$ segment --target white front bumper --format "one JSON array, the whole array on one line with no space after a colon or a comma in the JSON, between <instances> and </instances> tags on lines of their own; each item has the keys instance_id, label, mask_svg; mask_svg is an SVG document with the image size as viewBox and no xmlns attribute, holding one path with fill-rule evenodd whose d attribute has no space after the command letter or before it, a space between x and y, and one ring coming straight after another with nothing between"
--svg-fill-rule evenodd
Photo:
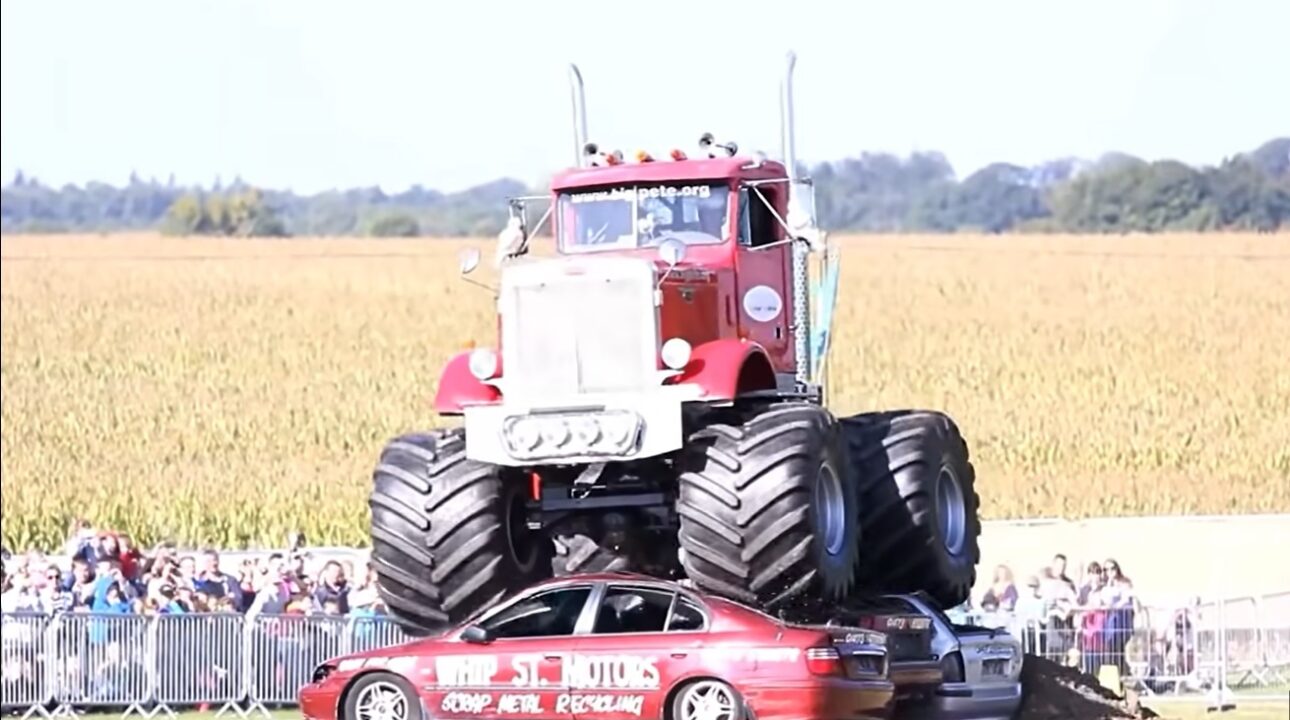
<instances>
[{"instance_id":1,"label":"white front bumper","mask_svg":"<svg viewBox=\"0 0 1290 720\"><path fill-rule=\"evenodd\" d=\"M515 401L496 405L473 406L464 408L464 423L467 457L480 462L513 467L540 465L631 461L657 456L679 449L684 443L681 406L685 402L699 399L700 389L694 385L658 386L645 393L582 395L545 399L531 403ZM599 411L631 410L640 416L641 426L635 447L625 455L564 454L532 458L514 456L503 438L503 427L507 418L548 413L596 415Z\"/></svg>"}]
</instances>

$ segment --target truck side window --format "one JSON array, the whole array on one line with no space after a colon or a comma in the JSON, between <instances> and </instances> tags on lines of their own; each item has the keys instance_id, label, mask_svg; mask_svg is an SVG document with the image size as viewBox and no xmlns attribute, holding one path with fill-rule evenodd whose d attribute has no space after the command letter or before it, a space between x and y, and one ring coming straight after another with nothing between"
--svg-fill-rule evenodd
<instances>
[{"instance_id":1,"label":"truck side window","mask_svg":"<svg viewBox=\"0 0 1290 720\"><path fill-rule=\"evenodd\" d=\"M775 204L777 191L769 187L763 186L753 189L745 189L741 191L741 213L742 222L747 224L750 241L748 245L752 247L758 247L775 242L779 239L779 223L767 203ZM747 201L746 209L742 206L745 196Z\"/></svg>"},{"instance_id":2,"label":"truck side window","mask_svg":"<svg viewBox=\"0 0 1290 720\"><path fill-rule=\"evenodd\" d=\"M750 211L751 201L749 189L745 187L740 189L739 194L738 223L738 242L741 246L750 247L752 242Z\"/></svg>"}]
</instances>

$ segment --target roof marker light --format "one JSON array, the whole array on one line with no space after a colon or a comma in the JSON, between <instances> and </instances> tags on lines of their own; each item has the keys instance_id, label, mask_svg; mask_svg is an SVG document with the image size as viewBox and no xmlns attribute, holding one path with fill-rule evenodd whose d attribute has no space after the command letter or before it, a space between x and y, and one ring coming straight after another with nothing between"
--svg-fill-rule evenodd
<instances>
[{"instance_id":1,"label":"roof marker light","mask_svg":"<svg viewBox=\"0 0 1290 720\"><path fill-rule=\"evenodd\" d=\"M640 163L648 162L652 162L653 159L648 152L642 149L643 150L637 150L635 157L636 161Z\"/></svg>"},{"instance_id":2,"label":"roof marker light","mask_svg":"<svg viewBox=\"0 0 1290 720\"><path fill-rule=\"evenodd\" d=\"M684 152L679 149L671 149L670 156L673 161L682 161L688 159Z\"/></svg>"}]
</instances>

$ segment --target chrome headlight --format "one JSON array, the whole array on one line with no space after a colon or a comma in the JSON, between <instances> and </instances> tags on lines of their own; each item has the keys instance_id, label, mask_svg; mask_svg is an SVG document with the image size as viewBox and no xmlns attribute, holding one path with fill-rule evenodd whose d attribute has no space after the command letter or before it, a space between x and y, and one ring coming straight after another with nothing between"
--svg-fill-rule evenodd
<instances>
[{"instance_id":1,"label":"chrome headlight","mask_svg":"<svg viewBox=\"0 0 1290 720\"><path fill-rule=\"evenodd\" d=\"M669 368L675 370L681 370L685 368L691 357L692 349L690 344L682 338L675 337L666 341L662 346L660 353L663 363Z\"/></svg>"},{"instance_id":2,"label":"chrome headlight","mask_svg":"<svg viewBox=\"0 0 1290 720\"><path fill-rule=\"evenodd\" d=\"M481 381L489 380L496 376L498 371L498 356L492 349L480 348L472 351L468 358L468 366L472 375Z\"/></svg>"},{"instance_id":3,"label":"chrome headlight","mask_svg":"<svg viewBox=\"0 0 1290 720\"><path fill-rule=\"evenodd\" d=\"M590 455L629 455L635 448L639 437L642 421L637 413L625 409L590 413L525 415L508 417L501 425L502 439L509 453L519 459L571 457Z\"/></svg>"}]
</instances>

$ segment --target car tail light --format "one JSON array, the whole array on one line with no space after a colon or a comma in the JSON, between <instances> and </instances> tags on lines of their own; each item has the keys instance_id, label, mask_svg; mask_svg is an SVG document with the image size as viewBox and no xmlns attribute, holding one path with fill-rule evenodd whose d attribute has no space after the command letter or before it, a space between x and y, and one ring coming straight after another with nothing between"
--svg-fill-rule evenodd
<instances>
[{"instance_id":1,"label":"car tail light","mask_svg":"<svg viewBox=\"0 0 1290 720\"><path fill-rule=\"evenodd\" d=\"M813 675L828 676L845 676L845 670L841 656L835 647L813 647L806 650L805 657L807 668Z\"/></svg>"},{"instance_id":2,"label":"car tail light","mask_svg":"<svg viewBox=\"0 0 1290 720\"><path fill-rule=\"evenodd\" d=\"M954 651L945 655L940 662L943 678L943 682L950 683L959 683L964 682L964 670L962 657L960 652Z\"/></svg>"}]
</instances>

